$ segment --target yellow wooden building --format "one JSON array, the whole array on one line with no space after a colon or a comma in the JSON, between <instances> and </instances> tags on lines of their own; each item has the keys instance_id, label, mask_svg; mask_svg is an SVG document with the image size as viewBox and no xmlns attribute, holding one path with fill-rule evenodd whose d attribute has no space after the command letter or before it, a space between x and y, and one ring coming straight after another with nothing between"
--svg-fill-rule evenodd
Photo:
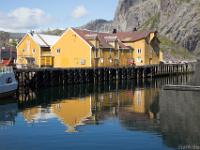
<instances>
[{"instance_id":1,"label":"yellow wooden building","mask_svg":"<svg viewBox=\"0 0 200 150\"><path fill-rule=\"evenodd\" d=\"M21 41L17 46L17 62L18 66L37 67L53 67L53 61L54 63L53 56L51 53L51 46L60 38L59 36L55 36L42 34L32 32L26 34Z\"/></svg>"},{"instance_id":2,"label":"yellow wooden building","mask_svg":"<svg viewBox=\"0 0 200 150\"><path fill-rule=\"evenodd\" d=\"M133 65L133 64L140 65L159 64L162 59L162 53L159 47L160 42L157 37L157 32L141 32L137 31L129 32L103 33L80 29L74 28L68 28L61 37L57 36L46 35L34 33L28 33L17 46L17 64L22 65L34 65L40 67L68 68L79 68L102 67L125 67Z\"/></svg>"},{"instance_id":3,"label":"yellow wooden building","mask_svg":"<svg viewBox=\"0 0 200 150\"><path fill-rule=\"evenodd\" d=\"M149 31L135 31L131 32L120 32L116 33L119 39L127 46L129 46L133 48L134 49L133 54L133 58L136 65L142 65L159 64L163 59L163 54L159 47L160 42L158 38L157 37L157 31L153 32Z\"/></svg>"},{"instance_id":4,"label":"yellow wooden building","mask_svg":"<svg viewBox=\"0 0 200 150\"><path fill-rule=\"evenodd\" d=\"M128 47L127 47L120 41L116 35L107 33L100 33L86 30L82 30L73 28L69 28L61 37L52 48L52 53L54 57L54 67L59 68L63 68L94 67L103 67L124 66L128 66L129 61L131 61L133 52L132 48Z\"/></svg>"}]
</instances>

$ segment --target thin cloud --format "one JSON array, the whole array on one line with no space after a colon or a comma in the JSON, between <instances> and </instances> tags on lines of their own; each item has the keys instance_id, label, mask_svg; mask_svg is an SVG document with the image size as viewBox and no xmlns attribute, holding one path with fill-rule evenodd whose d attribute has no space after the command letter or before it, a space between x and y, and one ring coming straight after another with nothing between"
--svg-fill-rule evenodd
<instances>
[{"instance_id":1,"label":"thin cloud","mask_svg":"<svg viewBox=\"0 0 200 150\"><path fill-rule=\"evenodd\" d=\"M81 6L77 6L72 13L72 17L76 19L81 18L87 15L88 13L88 12L85 6L83 5L79 5Z\"/></svg>"},{"instance_id":2,"label":"thin cloud","mask_svg":"<svg viewBox=\"0 0 200 150\"><path fill-rule=\"evenodd\" d=\"M41 28L41 27L50 23L53 21L52 17L47 14L42 10L37 8L32 9L28 8L20 7L22 8L18 8L13 11L9 13L0 12L0 28L1 30L14 31L23 31L33 29Z\"/></svg>"}]
</instances>

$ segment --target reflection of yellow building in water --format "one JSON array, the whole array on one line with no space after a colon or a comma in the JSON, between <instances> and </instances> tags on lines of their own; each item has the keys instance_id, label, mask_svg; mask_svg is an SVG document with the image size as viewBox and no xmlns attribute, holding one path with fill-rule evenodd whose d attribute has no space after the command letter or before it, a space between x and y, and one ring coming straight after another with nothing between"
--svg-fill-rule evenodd
<instances>
[{"instance_id":1,"label":"reflection of yellow building in water","mask_svg":"<svg viewBox=\"0 0 200 150\"><path fill-rule=\"evenodd\" d=\"M92 103L93 101L92 106L96 105L94 104L97 100L98 102L98 106L102 108L121 107L120 106L130 105L132 101L132 93L134 92L130 91L122 91L118 92L112 92L102 93L98 93L96 97L96 95L92 97Z\"/></svg>"},{"instance_id":2,"label":"reflection of yellow building in water","mask_svg":"<svg viewBox=\"0 0 200 150\"><path fill-rule=\"evenodd\" d=\"M152 110L149 110L150 107L153 102L155 101L158 94L158 91L154 89L150 88L144 89L139 88L134 91L133 101L133 105L128 109L130 110L137 113L149 113L150 117L153 115L151 111Z\"/></svg>"},{"instance_id":3,"label":"reflection of yellow building in water","mask_svg":"<svg viewBox=\"0 0 200 150\"><path fill-rule=\"evenodd\" d=\"M134 93L136 94L134 94L133 105L133 111L139 113L145 113L145 95L144 90L140 89L136 89Z\"/></svg>"},{"instance_id":4,"label":"reflection of yellow building in water","mask_svg":"<svg viewBox=\"0 0 200 150\"><path fill-rule=\"evenodd\" d=\"M56 104L53 104L52 109L53 109L53 113L55 113L58 118L59 116L59 118L68 128L67 132L76 132L76 129L75 129L78 125L82 125L84 120L87 118L92 116L91 105L91 97L87 97L83 99L74 99L66 100Z\"/></svg>"},{"instance_id":5,"label":"reflection of yellow building in water","mask_svg":"<svg viewBox=\"0 0 200 150\"><path fill-rule=\"evenodd\" d=\"M120 114L123 116L130 116L130 114L134 114L136 116L141 114L147 115L151 118L155 118L158 112L156 108L158 101L158 90L150 88L135 88L137 89L111 91L102 93L96 93L90 96L82 98L76 98L66 99L52 104L48 108L36 107L30 108L23 111L23 115L28 123L34 123L48 121L49 119L56 118L61 122L67 127L67 132L77 132L77 127L86 123L90 123L95 122L102 119L106 117L114 116L114 117ZM92 109L96 113L92 114Z\"/></svg>"},{"instance_id":6,"label":"reflection of yellow building in water","mask_svg":"<svg viewBox=\"0 0 200 150\"><path fill-rule=\"evenodd\" d=\"M26 120L26 121L30 123L34 121L36 115L40 112L42 111L37 107L32 107L34 108L26 109L23 111L23 115Z\"/></svg>"},{"instance_id":7,"label":"reflection of yellow building in water","mask_svg":"<svg viewBox=\"0 0 200 150\"><path fill-rule=\"evenodd\" d=\"M80 98L64 100L58 103L52 105L51 107L43 109L44 108L39 107L35 107L24 110L23 113L24 117L28 123L34 123L42 121L47 121L48 119L55 118L59 118L68 128L67 132L76 132L76 127L83 124L84 120L92 116L92 114L91 107L92 109L91 102L91 96L88 97L80 99L82 98Z\"/></svg>"},{"instance_id":8,"label":"reflection of yellow building in water","mask_svg":"<svg viewBox=\"0 0 200 150\"><path fill-rule=\"evenodd\" d=\"M30 123L45 122L50 119L55 118L56 118L56 116L53 112L52 114L52 109L50 107L46 108L38 107L33 107L31 108L25 109L23 112L24 117L27 122Z\"/></svg>"}]
</instances>

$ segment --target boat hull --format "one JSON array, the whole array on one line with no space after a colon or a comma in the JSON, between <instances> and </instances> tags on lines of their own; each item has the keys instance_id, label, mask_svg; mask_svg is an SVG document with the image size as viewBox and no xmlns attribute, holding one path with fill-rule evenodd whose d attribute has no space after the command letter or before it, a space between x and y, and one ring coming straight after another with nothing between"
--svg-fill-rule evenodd
<instances>
[{"instance_id":1,"label":"boat hull","mask_svg":"<svg viewBox=\"0 0 200 150\"><path fill-rule=\"evenodd\" d=\"M0 93L0 100L4 98L7 98L14 97L17 91L18 90L12 90L14 91L10 91L5 93Z\"/></svg>"},{"instance_id":2,"label":"boat hull","mask_svg":"<svg viewBox=\"0 0 200 150\"><path fill-rule=\"evenodd\" d=\"M0 74L0 99L7 97L12 96L15 94L18 88L18 82L16 81L15 76L13 72L9 72L9 73Z\"/></svg>"}]
</instances>

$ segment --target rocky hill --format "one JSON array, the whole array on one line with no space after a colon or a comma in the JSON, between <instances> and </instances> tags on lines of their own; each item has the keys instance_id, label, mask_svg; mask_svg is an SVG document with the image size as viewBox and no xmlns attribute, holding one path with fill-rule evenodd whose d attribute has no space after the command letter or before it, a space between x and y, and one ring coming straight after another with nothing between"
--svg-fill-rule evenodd
<instances>
[{"instance_id":1,"label":"rocky hill","mask_svg":"<svg viewBox=\"0 0 200 150\"><path fill-rule=\"evenodd\" d=\"M174 57L193 57L193 55L200 56L200 0L119 0L113 20L109 21L102 19L92 21L85 25L79 28L85 28L91 30L107 32L107 31L111 32L115 28L120 31L132 31L135 27L139 30L147 30L151 29L159 31L162 44L161 43L161 47L165 53L165 56L170 58L170 55ZM4 32L0 32L0 46L8 42L8 39L14 35L14 39L20 39L24 34L13 34ZM63 34L63 30L49 30L42 33L58 35Z\"/></svg>"},{"instance_id":2,"label":"rocky hill","mask_svg":"<svg viewBox=\"0 0 200 150\"><path fill-rule=\"evenodd\" d=\"M1 31L0 32L0 48L5 47L15 47L17 43L21 40L24 35L24 33L12 33Z\"/></svg>"},{"instance_id":3,"label":"rocky hill","mask_svg":"<svg viewBox=\"0 0 200 150\"><path fill-rule=\"evenodd\" d=\"M55 35L59 36L63 34L65 30L60 29L56 29L52 30L48 29L49 30L42 31L39 33L51 35Z\"/></svg>"},{"instance_id":4,"label":"rocky hill","mask_svg":"<svg viewBox=\"0 0 200 150\"><path fill-rule=\"evenodd\" d=\"M172 47L167 48L176 51L175 48L177 43L179 48L183 47L181 51L182 54L185 53L184 55L188 55L191 53L186 52L185 49L192 53L196 54L200 56L200 0L119 0L119 3L113 21L105 22L105 24L99 23L103 26L106 26L107 31L111 31L114 27L115 28L121 31L130 31L136 27L140 30L154 29L159 31L160 35L163 37L164 41L163 43L169 43L170 40L175 46L171 45ZM94 25L90 23L90 24L83 27L90 29L96 30L96 28L90 28ZM95 22L96 25L99 20Z\"/></svg>"},{"instance_id":5,"label":"rocky hill","mask_svg":"<svg viewBox=\"0 0 200 150\"><path fill-rule=\"evenodd\" d=\"M85 25L79 28L85 29L85 28L89 30L93 30L96 31L100 32L98 31L105 32L109 31L113 28L112 25L113 21L109 21L102 19L99 19L92 21Z\"/></svg>"}]
</instances>

